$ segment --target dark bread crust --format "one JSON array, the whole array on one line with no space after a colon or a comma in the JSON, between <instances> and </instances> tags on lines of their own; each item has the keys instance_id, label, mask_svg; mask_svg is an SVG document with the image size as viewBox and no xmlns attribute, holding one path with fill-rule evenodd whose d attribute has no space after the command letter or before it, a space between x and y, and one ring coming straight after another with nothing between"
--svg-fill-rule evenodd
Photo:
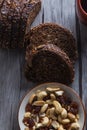
<instances>
[{"instance_id":1,"label":"dark bread crust","mask_svg":"<svg viewBox=\"0 0 87 130\"><path fill-rule=\"evenodd\" d=\"M5 48L15 48L19 47L23 48L24 46L24 39L27 27L29 27L33 21L37 14L40 10L41 6L41 1L39 0L33 0L29 2L29 0L28 1L24 0L4 0L0 10L0 47ZM29 17L30 19L29 23L27 23L28 19ZM32 17L30 17L30 15L35 15ZM36 8L35 9L37 10L34 10L34 8ZM31 10L32 12L31 14ZM35 11L33 11L32 10L33 10Z\"/></svg>"},{"instance_id":2,"label":"dark bread crust","mask_svg":"<svg viewBox=\"0 0 87 130\"><path fill-rule=\"evenodd\" d=\"M62 83L68 84L72 83L74 76L74 70L71 62L66 54L67 53L65 53L59 48L55 45L51 44L49 44L45 45L47 44L39 46L34 49L30 50L30 48L28 45L26 52L26 58L27 64L25 68L25 75L27 79L32 81L34 82L38 82L40 83L54 81Z\"/></svg>"},{"instance_id":3,"label":"dark bread crust","mask_svg":"<svg viewBox=\"0 0 87 130\"><path fill-rule=\"evenodd\" d=\"M29 34L27 34L26 39L30 41L30 46L36 46L41 45L45 43L48 44L49 42L49 44L51 43L56 45L68 55L72 63L74 63L77 58L78 55L77 52L76 42L71 32L68 30L62 27L57 24L51 23L44 23L46 24L41 24L31 29Z\"/></svg>"}]
</instances>

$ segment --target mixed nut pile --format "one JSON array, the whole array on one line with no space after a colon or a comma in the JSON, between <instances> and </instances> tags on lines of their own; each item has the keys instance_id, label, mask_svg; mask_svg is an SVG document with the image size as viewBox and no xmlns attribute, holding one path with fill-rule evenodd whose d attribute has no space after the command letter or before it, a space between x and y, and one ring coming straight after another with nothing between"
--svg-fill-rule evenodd
<instances>
[{"instance_id":1,"label":"mixed nut pile","mask_svg":"<svg viewBox=\"0 0 87 130\"><path fill-rule=\"evenodd\" d=\"M28 104L26 105L24 117L23 122L26 127L25 130L79 130L80 126L78 122L79 118L78 110L79 112L78 104L74 101L71 100L64 91L59 88L47 88L44 90L37 90L36 93L35 93L30 96Z\"/></svg>"}]
</instances>

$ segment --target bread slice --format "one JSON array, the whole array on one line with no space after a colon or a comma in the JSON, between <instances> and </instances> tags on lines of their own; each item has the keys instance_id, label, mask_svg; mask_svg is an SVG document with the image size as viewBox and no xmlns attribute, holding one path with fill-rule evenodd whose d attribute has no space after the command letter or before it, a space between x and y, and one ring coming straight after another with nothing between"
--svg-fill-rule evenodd
<instances>
[{"instance_id":1,"label":"bread slice","mask_svg":"<svg viewBox=\"0 0 87 130\"><path fill-rule=\"evenodd\" d=\"M74 76L74 72L72 64L67 55L63 51L62 52L60 48L55 45L51 44L44 44L46 45L41 45L37 47L34 49L30 50L30 48L28 45L26 52L26 58L27 64L25 68L25 75L27 79L32 81L35 82L43 83L44 82L58 82L66 84L70 84L73 80Z\"/></svg>"},{"instance_id":2,"label":"bread slice","mask_svg":"<svg viewBox=\"0 0 87 130\"><path fill-rule=\"evenodd\" d=\"M1 0L0 7L0 47L3 48L15 48L19 47L21 48L25 47L24 43L24 39L25 35L26 34L29 27L33 21L34 19L37 15L41 8L41 1L39 0L26 0L28 1L24 0Z\"/></svg>"},{"instance_id":3,"label":"bread slice","mask_svg":"<svg viewBox=\"0 0 87 130\"><path fill-rule=\"evenodd\" d=\"M76 42L71 32L68 30L62 27L57 24L51 23L44 23L46 24L41 24L31 29L29 34L26 35L26 40L28 45L30 41L30 46L34 46L32 47L40 45L47 43L45 44L51 44L51 43L56 45L68 55L72 63L74 63L77 58L77 51Z\"/></svg>"}]
</instances>

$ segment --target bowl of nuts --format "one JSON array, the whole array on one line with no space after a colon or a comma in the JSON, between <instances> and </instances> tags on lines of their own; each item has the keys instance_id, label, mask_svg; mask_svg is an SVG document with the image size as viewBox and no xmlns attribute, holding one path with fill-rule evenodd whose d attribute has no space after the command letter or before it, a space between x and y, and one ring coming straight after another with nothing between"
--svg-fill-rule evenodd
<instances>
[{"instance_id":1,"label":"bowl of nuts","mask_svg":"<svg viewBox=\"0 0 87 130\"><path fill-rule=\"evenodd\" d=\"M33 89L26 94L20 104L18 114L18 119L20 130L82 130L84 129L85 121L85 110L82 102L78 94L71 88L65 85L58 83L46 83L38 86Z\"/></svg>"}]
</instances>

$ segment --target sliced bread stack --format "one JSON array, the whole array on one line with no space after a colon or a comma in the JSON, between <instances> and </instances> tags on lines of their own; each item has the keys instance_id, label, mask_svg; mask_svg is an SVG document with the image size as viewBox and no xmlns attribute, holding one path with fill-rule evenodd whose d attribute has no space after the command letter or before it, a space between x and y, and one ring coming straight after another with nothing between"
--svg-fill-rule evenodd
<instances>
[{"instance_id":1,"label":"sliced bread stack","mask_svg":"<svg viewBox=\"0 0 87 130\"><path fill-rule=\"evenodd\" d=\"M24 48L25 46L24 42L25 36L27 32L29 27L34 20L34 19L37 15L41 8L41 0L1 0L0 3L0 48Z\"/></svg>"},{"instance_id":2,"label":"sliced bread stack","mask_svg":"<svg viewBox=\"0 0 87 130\"><path fill-rule=\"evenodd\" d=\"M47 23L45 24L41 24L36 27L32 28L28 34L26 36L26 44L30 44L27 46L26 53L26 59L25 74L27 79L32 81L35 82L43 83L44 82L58 82L66 84L71 84L74 78L74 68L73 66L77 58L77 53L76 42L71 32L68 30L56 24L51 23Z\"/></svg>"}]
</instances>

